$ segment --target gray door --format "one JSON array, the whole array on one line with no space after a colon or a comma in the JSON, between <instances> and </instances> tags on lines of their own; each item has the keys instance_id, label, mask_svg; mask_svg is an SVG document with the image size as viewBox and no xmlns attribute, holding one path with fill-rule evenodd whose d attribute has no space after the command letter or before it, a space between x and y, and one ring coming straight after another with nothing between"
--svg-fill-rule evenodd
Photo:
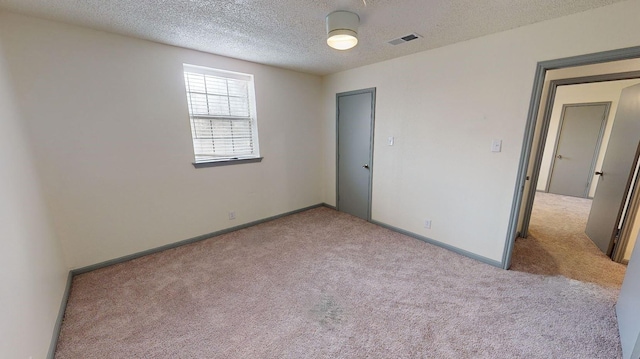
<instances>
[{"instance_id":1,"label":"gray door","mask_svg":"<svg viewBox=\"0 0 640 359\"><path fill-rule=\"evenodd\" d=\"M375 89L364 90L337 94L337 210L348 213L366 220L370 220L371 181L372 159L373 126L374 116Z\"/></svg>"},{"instance_id":2,"label":"gray door","mask_svg":"<svg viewBox=\"0 0 640 359\"><path fill-rule=\"evenodd\" d=\"M563 109L549 183L548 192L563 195L579 197L588 197L595 164L600 147L601 140L604 130L609 107L609 103L599 103L597 104L587 104L565 105Z\"/></svg>"},{"instance_id":3,"label":"gray door","mask_svg":"<svg viewBox=\"0 0 640 359\"><path fill-rule=\"evenodd\" d=\"M631 259L628 265L616 307L620 337L624 359L636 359L640 357L640 311L637 309L640 308L640 246L636 246L632 254Z\"/></svg>"},{"instance_id":4,"label":"gray door","mask_svg":"<svg viewBox=\"0 0 640 359\"><path fill-rule=\"evenodd\" d=\"M613 248L613 242L622 213L622 208L627 196L630 184L631 176L637 160L637 153L640 137L640 85L635 85L630 87L623 89L616 114L605 157L602 167L587 224L586 233L593 242L607 255L611 255Z\"/></svg>"}]
</instances>

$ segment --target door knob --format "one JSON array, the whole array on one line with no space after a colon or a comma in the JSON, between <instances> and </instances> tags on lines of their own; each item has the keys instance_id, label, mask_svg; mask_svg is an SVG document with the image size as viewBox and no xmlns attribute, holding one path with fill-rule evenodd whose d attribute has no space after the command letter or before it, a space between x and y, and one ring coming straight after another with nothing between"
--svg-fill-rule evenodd
<instances>
[{"instance_id":1,"label":"door knob","mask_svg":"<svg viewBox=\"0 0 640 359\"><path fill-rule=\"evenodd\" d=\"M367 164L366 164L362 166L363 168L368 169L369 169L369 165Z\"/></svg>"},{"instance_id":2,"label":"door knob","mask_svg":"<svg viewBox=\"0 0 640 359\"><path fill-rule=\"evenodd\" d=\"M603 172L599 171L597 171L596 170L595 175L603 176Z\"/></svg>"},{"instance_id":3,"label":"door knob","mask_svg":"<svg viewBox=\"0 0 640 359\"><path fill-rule=\"evenodd\" d=\"M562 155L559 154L555 157L558 159L562 159Z\"/></svg>"}]
</instances>

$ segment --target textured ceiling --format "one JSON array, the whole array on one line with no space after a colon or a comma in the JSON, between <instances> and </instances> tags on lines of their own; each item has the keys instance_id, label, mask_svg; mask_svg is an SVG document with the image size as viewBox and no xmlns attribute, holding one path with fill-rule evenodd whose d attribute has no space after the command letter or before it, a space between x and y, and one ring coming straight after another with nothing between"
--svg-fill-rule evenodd
<instances>
[{"instance_id":1,"label":"textured ceiling","mask_svg":"<svg viewBox=\"0 0 640 359\"><path fill-rule=\"evenodd\" d=\"M338 0L331 1L323 0L0 0L0 8L15 12L93 28L106 31L241 59L321 75L340 71L438 47L502 31L607 5L622 0L365 0ZM360 15L359 42L357 48L344 52L331 49L326 44L325 15L338 9L354 11ZM388 41L413 32L420 34L423 38L396 46L390 45Z\"/></svg>"}]
</instances>

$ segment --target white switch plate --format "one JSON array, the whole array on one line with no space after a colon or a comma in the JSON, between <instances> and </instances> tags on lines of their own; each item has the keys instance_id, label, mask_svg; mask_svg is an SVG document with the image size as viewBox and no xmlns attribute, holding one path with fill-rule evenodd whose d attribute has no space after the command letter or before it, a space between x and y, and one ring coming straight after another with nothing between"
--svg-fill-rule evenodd
<instances>
[{"instance_id":1,"label":"white switch plate","mask_svg":"<svg viewBox=\"0 0 640 359\"><path fill-rule=\"evenodd\" d=\"M501 152L502 144L502 140L498 139L494 139L492 142L491 151L494 152Z\"/></svg>"},{"instance_id":2,"label":"white switch plate","mask_svg":"<svg viewBox=\"0 0 640 359\"><path fill-rule=\"evenodd\" d=\"M394 137L392 136L390 137L388 137L388 146L393 146L394 144Z\"/></svg>"}]
</instances>

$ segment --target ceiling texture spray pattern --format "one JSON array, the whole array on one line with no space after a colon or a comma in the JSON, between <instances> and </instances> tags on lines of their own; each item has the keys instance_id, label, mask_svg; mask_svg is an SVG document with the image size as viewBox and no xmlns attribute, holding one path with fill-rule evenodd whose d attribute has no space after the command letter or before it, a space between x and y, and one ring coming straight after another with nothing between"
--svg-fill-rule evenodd
<instances>
[{"instance_id":1,"label":"ceiling texture spray pattern","mask_svg":"<svg viewBox=\"0 0 640 359\"><path fill-rule=\"evenodd\" d=\"M494 33L611 4L622 0L365 0L274 0L18 0L0 0L0 8L15 12L158 42L319 75L329 74L414 53ZM348 10L360 15L359 42L355 48L344 52L332 49L326 45L325 16L334 10ZM389 45L388 41L414 32L423 35L420 39L397 46Z\"/></svg>"}]
</instances>

